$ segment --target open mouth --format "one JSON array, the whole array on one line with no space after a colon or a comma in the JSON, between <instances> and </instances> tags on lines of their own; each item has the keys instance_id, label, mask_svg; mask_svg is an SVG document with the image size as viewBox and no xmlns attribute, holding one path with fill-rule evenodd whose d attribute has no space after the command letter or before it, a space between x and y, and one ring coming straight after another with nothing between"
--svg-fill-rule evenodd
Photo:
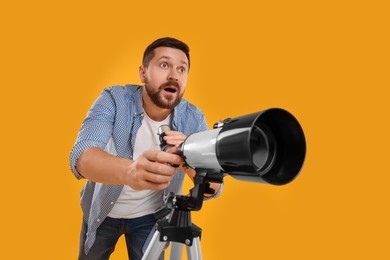
<instances>
[{"instance_id":1,"label":"open mouth","mask_svg":"<svg viewBox=\"0 0 390 260\"><path fill-rule=\"evenodd\" d=\"M178 88L169 86L162 89L165 91L171 93L176 93L177 91L177 89Z\"/></svg>"}]
</instances>

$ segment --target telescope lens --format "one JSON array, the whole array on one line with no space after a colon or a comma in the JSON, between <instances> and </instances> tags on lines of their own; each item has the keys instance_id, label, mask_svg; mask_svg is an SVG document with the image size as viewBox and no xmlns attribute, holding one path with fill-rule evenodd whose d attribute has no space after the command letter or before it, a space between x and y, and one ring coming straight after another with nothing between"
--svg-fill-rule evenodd
<instances>
[{"instance_id":1,"label":"telescope lens","mask_svg":"<svg viewBox=\"0 0 390 260\"><path fill-rule=\"evenodd\" d=\"M260 170L262 171L271 165L274 160L275 151L275 147L273 137L270 133L266 134L261 128L255 125L252 130L250 138L250 149L252 157L253 164L256 166L258 171Z\"/></svg>"}]
</instances>

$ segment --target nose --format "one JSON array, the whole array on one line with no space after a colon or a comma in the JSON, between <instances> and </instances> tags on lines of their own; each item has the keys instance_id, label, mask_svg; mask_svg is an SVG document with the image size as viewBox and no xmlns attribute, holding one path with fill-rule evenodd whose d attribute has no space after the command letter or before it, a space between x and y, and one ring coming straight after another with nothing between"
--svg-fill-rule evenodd
<instances>
[{"instance_id":1,"label":"nose","mask_svg":"<svg viewBox=\"0 0 390 260\"><path fill-rule=\"evenodd\" d=\"M178 79L177 72L174 70L170 70L170 73L168 75L168 80L171 81L176 81L177 83Z\"/></svg>"}]
</instances>

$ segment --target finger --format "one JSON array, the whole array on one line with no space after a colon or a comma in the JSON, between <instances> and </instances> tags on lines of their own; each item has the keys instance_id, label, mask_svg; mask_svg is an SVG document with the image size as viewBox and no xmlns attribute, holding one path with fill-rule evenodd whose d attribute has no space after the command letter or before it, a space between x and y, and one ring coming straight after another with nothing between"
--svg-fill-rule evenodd
<instances>
[{"instance_id":1,"label":"finger","mask_svg":"<svg viewBox=\"0 0 390 260\"><path fill-rule=\"evenodd\" d=\"M177 146L179 146L182 142L183 144L184 140L178 139L169 139L171 140L166 140L166 143L170 145Z\"/></svg>"},{"instance_id":2,"label":"finger","mask_svg":"<svg viewBox=\"0 0 390 260\"><path fill-rule=\"evenodd\" d=\"M177 165L181 164L182 160L180 156L179 155L180 162L175 164L163 162L157 162L151 161L143 157L139 162L139 169L141 169L150 173L158 174L168 176L172 176L176 173L176 169Z\"/></svg>"},{"instance_id":3,"label":"finger","mask_svg":"<svg viewBox=\"0 0 390 260\"><path fill-rule=\"evenodd\" d=\"M169 148L165 151L168 153L176 154L178 151L178 146L173 146Z\"/></svg>"},{"instance_id":4,"label":"finger","mask_svg":"<svg viewBox=\"0 0 390 260\"><path fill-rule=\"evenodd\" d=\"M172 180L173 176L174 175L170 175L160 174L154 172L150 172L146 171L144 174L143 178L146 182L147 181L157 184L161 184L168 183Z\"/></svg>"},{"instance_id":5,"label":"finger","mask_svg":"<svg viewBox=\"0 0 390 260\"><path fill-rule=\"evenodd\" d=\"M167 136L180 135L184 135L182 132L171 130L167 131L165 131L165 133Z\"/></svg>"},{"instance_id":6,"label":"finger","mask_svg":"<svg viewBox=\"0 0 390 260\"><path fill-rule=\"evenodd\" d=\"M187 138L186 137L183 133L175 131L167 131L165 137L164 135L164 140L179 140L183 141Z\"/></svg>"},{"instance_id":7,"label":"finger","mask_svg":"<svg viewBox=\"0 0 390 260\"><path fill-rule=\"evenodd\" d=\"M165 141L168 144L174 146L179 146L181 144L185 141L185 138L175 137L177 138L173 137L168 137L170 138L166 138Z\"/></svg>"},{"instance_id":8,"label":"finger","mask_svg":"<svg viewBox=\"0 0 390 260\"><path fill-rule=\"evenodd\" d=\"M138 168L141 175L142 173L142 179L147 179L147 177L144 177L149 174L153 174L166 176L170 177L174 175L176 171L176 169L168 164L150 161L145 158L142 158L138 163ZM149 180L151 180L150 177Z\"/></svg>"},{"instance_id":9,"label":"finger","mask_svg":"<svg viewBox=\"0 0 390 260\"><path fill-rule=\"evenodd\" d=\"M163 164L178 164L182 161L181 157L175 154L169 153L162 151L145 151L143 154L148 161L157 162ZM156 165L150 164L154 167L156 167Z\"/></svg>"},{"instance_id":10,"label":"finger","mask_svg":"<svg viewBox=\"0 0 390 260\"><path fill-rule=\"evenodd\" d=\"M169 135L171 136L166 135L165 137L164 135L164 140L168 141L171 140L179 140L183 141L187 138L186 137L185 135Z\"/></svg>"}]
</instances>

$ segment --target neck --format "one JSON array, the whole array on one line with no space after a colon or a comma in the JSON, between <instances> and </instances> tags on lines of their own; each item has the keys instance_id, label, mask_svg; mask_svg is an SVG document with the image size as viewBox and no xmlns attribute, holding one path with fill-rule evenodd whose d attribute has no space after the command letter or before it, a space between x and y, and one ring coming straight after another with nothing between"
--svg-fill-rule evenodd
<instances>
[{"instance_id":1,"label":"neck","mask_svg":"<svg viewBox=\"0 0 390 260\"><path fill-rule=\"evenodd\" d=\"M172 110L170 109L164 109L159 107L155 105L147 94L145 90L144 89L142 96L143 106L144 110L151 119L155 121L161 121L165 119L171 114Z\"/></svg>"}]
</instances>

